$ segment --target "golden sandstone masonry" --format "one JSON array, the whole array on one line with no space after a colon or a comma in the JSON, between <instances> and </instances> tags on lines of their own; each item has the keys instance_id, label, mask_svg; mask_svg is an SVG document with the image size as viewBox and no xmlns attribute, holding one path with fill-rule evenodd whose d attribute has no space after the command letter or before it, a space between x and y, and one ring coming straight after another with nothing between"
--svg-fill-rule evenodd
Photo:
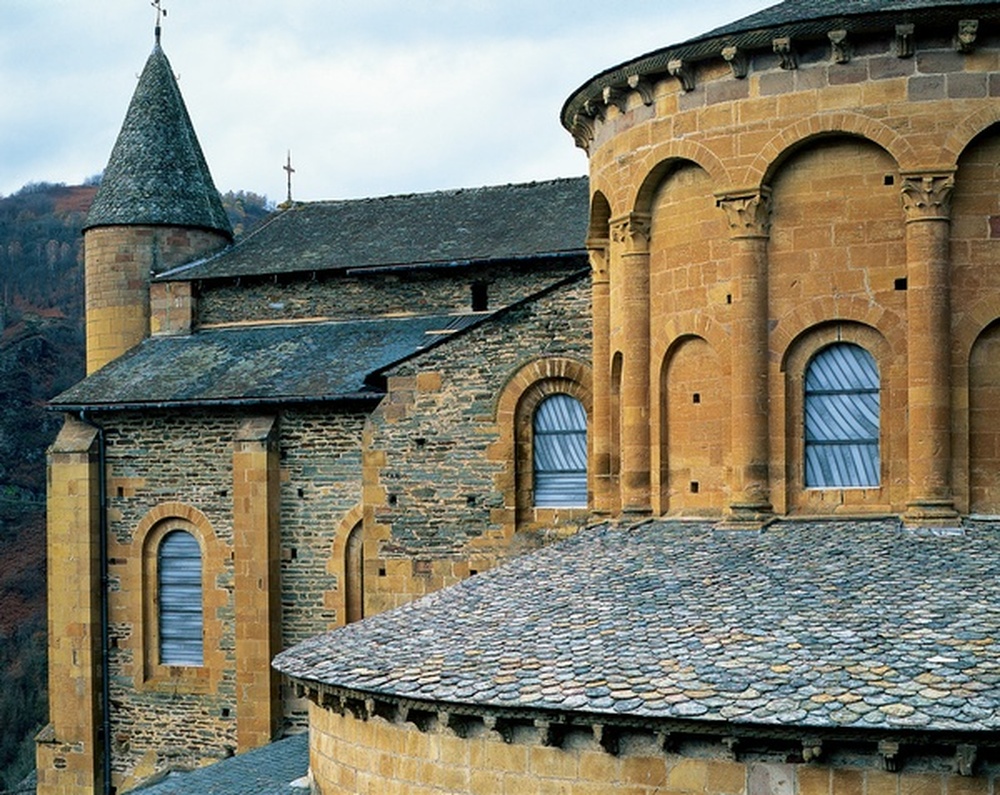
<instances>
[{"instance_id":1,"label":"golden sandstone masonry","mask_svg":"<svg viewBox=\"0 0 1000 795\"><path fill-rule=\"evenodd\" d=\"M213 763L309 725L315 793L696 793L700 795L993 795L1000 766L1000 628L995 617L1000 578L999 301L1000 3L789 1L688 42L658 50L596 75L565 102L561 121L590 159L590 178L342 202L293 203L235 245L168 64L157 42L130 108L86 233L89 377L52 402L68 419L50 454L49 558L79 589L50 588L52 722L38 738L39 793L126 791L163 772ZM185 163L180 179L163 162Z\"/></svg>"}]
</instances>

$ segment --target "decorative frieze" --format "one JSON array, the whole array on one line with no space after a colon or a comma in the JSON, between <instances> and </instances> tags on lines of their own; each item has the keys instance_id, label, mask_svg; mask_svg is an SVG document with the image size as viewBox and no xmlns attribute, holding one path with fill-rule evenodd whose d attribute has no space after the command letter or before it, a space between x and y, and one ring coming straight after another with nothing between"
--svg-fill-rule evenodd
<instances>
[{"instance_id":1,"label":"decorative frieze","mask_svg":"<svg viewBox=\"0 0 1000 795\"><path fill-rule=\"evenodd\" d=\"M955 184L954 174L931 174L927 175L903 175L902 200L907 222L930 220L949 220L951 215L951 202Z\"/></svg>"}]
</instances>

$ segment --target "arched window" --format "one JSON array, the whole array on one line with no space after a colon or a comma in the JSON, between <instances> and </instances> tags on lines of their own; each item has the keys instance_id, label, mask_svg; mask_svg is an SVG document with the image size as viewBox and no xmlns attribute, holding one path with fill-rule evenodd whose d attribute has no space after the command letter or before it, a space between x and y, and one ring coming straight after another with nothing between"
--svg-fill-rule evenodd
<instances>
[{"instance_id":1,"label":"arched window","mask_svg":"<svg viewBox=\"0 0 1000 795\"><path fill-rule=\"evenodd\" d=\"M879 431L880 427L879 374L875 360L869 352L857 345L839 342L823 349L812 358L805 372L805 486L812 488L878 487L880 481Z\"/></svg>"},{"instance_id":2,"label":"arched window","mask_svg":"<svg viewBox=\"0 0 1000 795\"><path fill-rule=\"evenodd\" d=\"M540 507L587 507L587 420L585 408L580 401L566 394L555 394L546 398L538 405L533 418L533 473L534 505Z\"/></svg>"},{"instance_id":3,"label":"arched window","mask_svg":"<svg viewBox=\"0 0 1000 795\"><path fill-rule=\"evenodd\" d=\"M157 597L159 652L159 664L164 665L203 666L202 558L199 543L193 535L183 530L173 530L166 534L160 544L157 556Z\"/></svg>"},{"instance_id":4,"label":"arched window","mask_svg":"<svg viewBox=\"0 0 1000 795\"><path fill-rule=\"evenodd\" d=\"M361 620L364 616L364 608L363 603L364 591L363 524L359 521L351 531L348 537L345 547L345 568L344 572L345 606L345 622L350 623Z\"/></svg>"}]
</instances>

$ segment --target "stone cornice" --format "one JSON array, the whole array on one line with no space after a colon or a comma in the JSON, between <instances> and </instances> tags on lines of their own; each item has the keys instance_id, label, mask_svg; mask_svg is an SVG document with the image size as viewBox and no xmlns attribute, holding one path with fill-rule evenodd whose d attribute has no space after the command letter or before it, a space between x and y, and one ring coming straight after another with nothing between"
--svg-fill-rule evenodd
<instances>
[{"instance_id":1,"label":"stone cornice","mask_svg":"<svg viewBox=\"0 0 1000 795\"><path fill-rule=\"evenodd\" d=\"M446 731L461 738L477 736L484 732L496 732L504 741L559 748L570 733L589 730L603 751L616 756L620 751L619 741L626 736L647 735L665 753L674 752L691 743L716 745L714 756L736 761L778 755L789 762L820 763L848 752L856 766L892 772L949 769L963 776L975 776L981 763L995 759L1000 749L1000 740L994 732L928 732L917 729L894 731L792 726L675 719L642 718L626 714L544 710L521 706L503 707L471 703L425 701L381 693L361 691L289 676L299 697L305 697L318 707L363 721L379 718L402 727L407 723L424 733Z\"/></svg>"},{"instance_id":2,"label":"stone cornice","mask_svg":"<svg viewBox=\"0 0 1000 795\"><path fill-rule=\"evenodd\" d=\"M993 3L956 7L942 7L929 1L925 4L916 4L912 9L850 14L846 13L809 16L809 10L797 21L741 30L729 25L720 35L708 35L648 53L598 74L573 93L562 106L561 117L564 127L573 133L578 145L586 149L593 137L581 133L587 124L586 119L603 118L605 87L628 92L671 76L681 80L685 91L694 86L700 64L716 60L729 64L736 79L748 75L751 56L758 53L774 53L775 41L783 40L803 46L822 41L832 46L831 61L843 64L851 56L845 45L849 39L881 33L896 43L896 54L900 57L913 56L916 39L922 31L948 29L955 31L955 49L968 53L982 37L984 23L995 29L1000 20L1000 7ZM787 55L781 53L784 68L794 68ZM651 95L647 89L640 94L646 104ZM683 64L683 72L677 72L677 64Z\"/></svg>"}]
</instances>

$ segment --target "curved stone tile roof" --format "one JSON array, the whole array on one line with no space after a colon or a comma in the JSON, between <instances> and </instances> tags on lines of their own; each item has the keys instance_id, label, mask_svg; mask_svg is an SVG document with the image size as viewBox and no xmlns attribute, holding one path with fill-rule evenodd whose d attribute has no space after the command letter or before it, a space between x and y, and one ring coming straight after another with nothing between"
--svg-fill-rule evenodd
<instances>
[{"instance_id":1,"label":"curved stone tile roof","mask_svg":"<svg viewBox=\"0 0 1000 795\"><path fill-rule=\"evenodd\" d=\"M760 533L716 530L708 523L657 521L623 527L599 526L403 607L304 642L276 657L274 667L297 680L386 696L491 709L531 709L650 719L721 721L732 724L892 730L994 732L1000 729L1000 524L978 524L946 534L907 532L896 520L779 522Z\"/></svg>"},{"instance_id":2,"label":"curved stone tile roof","mask_svg":"<svg viewBox=\"0 0 1000 795\"><path fill-rule=\"evenodd\" d=\"M863 33L878 30L891 30L896 23L915 23L919 35L922 26L938 35L964 17L995 21L1000 20L1000 0L816 0L788 0L689 40L649 52L606 70L587 81L566 100L561 111L563 126L572 131L575 116L584 110L588 102L599 101L606 87L624 88L630 76L660 76L668 73L668 64L676 59L690 62L720 57L723 47L734 45L747 52L762 49L771 52L774 37L824 39L829 31L842 29L852 33Z\"/></svg>"},{"instance_id":3,"label":"curved stone tile roof","mask_svg":"<svg viewBox=\"0 0 1000 795\"><path fill-rule=\"evenodd\" d=\"M210 279L358 268L496 261L550 255L583 253L588 222L589 190L586 176L538 182L351 200L314 202L296 205L271 217L267 222L232 247L211 258L175 269L159 277L166 280Z\"/></svg>"},{"instance_id":4,"label":"curved stone tile roof","mask_svg":"<svg viewBox=\"0 0 1000 795\"><path fill-rule=\"evenodd\" d=\"M213 181L167 57L157 43L145 65L85 224L85 228L113 225L162 225L201 228L218 231L232 239L232 230Z\"/></svg>"}]
</instances>

